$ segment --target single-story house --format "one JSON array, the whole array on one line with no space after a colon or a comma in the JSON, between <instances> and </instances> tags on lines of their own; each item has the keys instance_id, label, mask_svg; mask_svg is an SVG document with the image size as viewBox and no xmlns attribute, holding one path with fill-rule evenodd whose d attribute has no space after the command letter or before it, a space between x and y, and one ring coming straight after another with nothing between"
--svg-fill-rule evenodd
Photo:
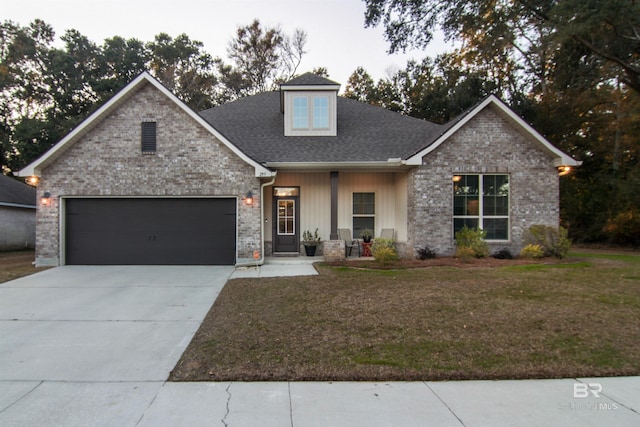
<instances>
[{"instance_id":1,"label":"single-story house","mask_svg":"<svg viewBox=\"0 0 640 427\"><path fill-rule=\"evenodd\" d=\"M344 241L338 239L338 229L349 229L355 239L365 227L378 236L382 229L391 229L400 255L413 258L416 247L428 245L442 255L454 252L454 232L466 225L485 229L491 246L519 251L524 230L532 224L559 225L559 169L580 164L554 146L496 97L490 96L448 124L439 125L338 96L339 84L308 72L281 85L280 90L254 95L198 113L194 112L147 72L141 74L42 156L19 172L19 176L39 176L39 197L47 196L37 210L36 265L92 264L237 264L262 261L265 255L300 255L302 231L319 229L326 257L344 257Z\"/></svg>"},{"instance_id":2,"label":"single-story house","mask_svg":"<svg viewBox=\"0 0 640 427\"><path fill-rule=\"evenodd\" d=\"M0 174L0 251L8 251L26 249L33 249L35 245L36 203L36 189L31 186L10 177Z\"/></svg>"}]
</instances>

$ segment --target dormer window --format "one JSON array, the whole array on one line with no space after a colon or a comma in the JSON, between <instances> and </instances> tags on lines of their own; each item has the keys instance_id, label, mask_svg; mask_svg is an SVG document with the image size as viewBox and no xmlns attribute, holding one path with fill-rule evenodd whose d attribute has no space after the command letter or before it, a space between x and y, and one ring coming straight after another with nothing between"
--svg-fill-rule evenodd
<instances>
[{"instance_id":1,"label":"dormer window","mask_svg":"<svg viewBox=\"0 0 640 427\"><path fill-rule=\"evenodd\" d=\"M337 136L337 93L339 89L339 84L311 73L307 73L286 83L281 86L281 97L284 116L284 136Z\"/></svg>"},{"instance_id":2,"label":"dormer window","mask_svg":"<svg viewBox=\"0 0 640 427\"><path fill-rule=\"evenodd\" d=\"M284 99L285 105L285 136L336 136L336 96L335 92L303 91L291 91L285 93Z\"/></svg>"},{"instance_id":3,"label":"dormer window","mask_svg":"<svg viewBox=\"0 0 640 427\"><path fill-rule=\"evenodd\" d=\"M330 121L329 114L329 95L294 95L293 100L292 130L328 130Z\"/></svg>"}]
</instances>

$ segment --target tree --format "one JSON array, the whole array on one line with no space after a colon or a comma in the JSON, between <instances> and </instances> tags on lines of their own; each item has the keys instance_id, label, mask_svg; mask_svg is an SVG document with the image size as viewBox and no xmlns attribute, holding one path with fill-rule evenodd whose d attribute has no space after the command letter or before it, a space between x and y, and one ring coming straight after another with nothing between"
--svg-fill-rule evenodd
<instances>
[{"instance_id":1,"label":"tree","mask_svg":"<svg viewBox=\"0 0 640 427\"><path fill-rule=\"evenodd\" d=\"M123 87L141 73L147 69L147 65L150 60L150 53L146 48L143 42L134 38L126 40L118 35L113 37L105 39L102 48L102 59L105 69L105 77L102 83L104 91L113 92Z\"/></svg>"},{"instance_id":2,"label":"tree","mask_svg":"<svg viewBox=\"0 0 640 427\"><path fill-rule=\"evenodd\" d=\"M0 110L2 122L0 126L2 150L0 165L4 171L12 170L23 164L22 158L29 153L40 153L46 146L46 130L37 124L46 121L46 111L53 103L46 80L50 46L54 38L53 29L41 20L36 20L28 26L22 27L10 21L5 21L0 27ZM18 145L14 136L14 129L21 124L23 138Z\"/></svg>"},{"instance_id":3,"label":"tree","mask_svg":"<svg viewBox=\"0 0 640 427\"><path fill-rule=\"evenodd\" d=\"M254 20L250 25L238 28L235 38L230 41L227 52L232 64L226 64L220 60L218 67L225 89L221 97L225 101L257 93L276 89L278 85L294 76L305 52L305 47L307 36L303 30L298 29L290 36L285 35L280 28L263 28L258 20Z\"/></svg>"},{"instance_id":4,"label":"tree","mask_svg":"<svg viewBox=\"0 0 640 427\"><path fill-rule=\"evenodd\" d=\"M147 43L146 47L149 52L150 61L149 66L151 72L157 78L170 90L184 102L192 108L198 110L209 108L215 105L214 100L215 91L218 80L215 74L215 68L216 62L211 55L204 51L202 42L192 40L185 34L181 34L174 39L166 33L156 35L153 42Z\"/></svg>"},{"instance_id":5,"label":"tree","mask_svg":"<svg viewBox=\"0 0 640 427\"><path fill-rule=\"evenodd\" d=\"M375 83L368 73L361 66L350 76L344 96L416 117L439 123L446 123L495 91L496 85L482 73L460 70L451 55L443 55L435 59L427 58L420 62L410 60L405 68Z\"/></svg>"},{"instance_id":6,"label":"tree","mask_svg":"<svg viewBox=\"0 0 640 427\"><path fill-rule=\"evenodd\" d=\"M363 67L358 67L351 75L348 79L343 96L362 102L374 104L377 97L375 93L375 83L373 79Z\"/></svg>"},{"instance_id":7,"label":"tree","mask_svg":"<svg viewBox=\"0 0 640 427\"><path fill-rule=\"evenodd\" d=\"M426 47L433 37L434 32L440 27L449 39L460 39L468 50L478 52L485 59L490 58L489 54L494 53L501 63L511 64L511 58L520 58L519 65L527 68L529 73L537 75L540 84L544 84L543 75L553 59L549 56L559 47L567 43L576 43L583 47L588 55L602 59L613 67L616 78L640 93L640 4L634 0L568 0L553 2L546 0L455 0L444 2L433 0L364 0L366 4L365 26L376 26L382 24L392 52L405 49L410 46Z\"/></svg>"}]
</instances>

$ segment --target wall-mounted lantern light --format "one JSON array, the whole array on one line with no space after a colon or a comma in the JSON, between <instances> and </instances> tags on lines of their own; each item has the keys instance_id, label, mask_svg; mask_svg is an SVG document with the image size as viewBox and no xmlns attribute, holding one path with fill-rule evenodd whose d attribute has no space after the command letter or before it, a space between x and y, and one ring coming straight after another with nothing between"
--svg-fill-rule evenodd
<instances>
[{"instance_id":1,"label":"wall-mounted lantern light","mask_svg":"<svg viewBox=\"0 0 640 427\"><path fill-rule=\"evenodd\" d=\"M248 191L245 197L244 199L243 197L244 204L249 206L252 205L253 205L254 200L252 191Z\"/></svg>"},{"instance_id":2,"label":"wall-mounted lantern light","mask_svg":"<svg viewBox=\"0 0 640 427\"><path fill-rule=\"evenodd\" d=\"M37 186L39 182L39 177L34 175L33 175L26 178L25 181L28 185L35 186Z\"/></svg>"},{"instance_id":3,"label":"wall-mounted lantern light","mask_svg":"<svg viewBox=\"0 0 640 427\"><path fill-rule=\"evenodd\" d=\"M572 167L564 165L566 166L562 166L558 167L558 170L559 176L563 176L567 175L571 172L571 168Z\"/></svg>"},{"instance_id":4,"label":"wall-mounted lantern light","mask_svg":"<svg viewBox=\"0 0 640 427\"><path fill-rule=\"evenodd\" d=\"M44 206L49 206L51 202L51 196L50 192L45 192L42 197L41 200L41 204Z\"/></svg>"}]
</instances>

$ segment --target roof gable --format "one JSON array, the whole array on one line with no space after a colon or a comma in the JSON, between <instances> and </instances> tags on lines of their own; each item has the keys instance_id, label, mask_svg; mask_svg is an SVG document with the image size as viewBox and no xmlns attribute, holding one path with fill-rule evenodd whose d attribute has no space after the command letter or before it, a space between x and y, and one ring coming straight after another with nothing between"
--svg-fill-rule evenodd
<instances>
[{"instance_id":1,"label":"roof gable","mask_svg":"<svg viewBox=\"0 0 640 427\"><path fill-rule=\"evenodd\" d=\"M500 114L514 125L519 128L537 144L540 149L555 158L554 161L555 166L579 166L582 162L577 161L567 154L563 152L553 145L498 98L494 95L490 95L474 107L462 115L445 125L443 133L430 144L407 159L406 163L409 165L421 165L423 157L435 150L449 138L485 109L491 106L495 107Z\"/></svg>"},{"instance_id":2,"label":"roof gable","mask_svg":"<svg viewBox=\"0 0 640 427\"><path fill-rule=\"evenodd\" d=\"M85 135L111 113L137 92L142 87L149 84L157 89L220 141L243 160L255 168L255 176L260 177L272 176L273 172L261 165L233 144L199 115L192 110L147 72L143 72L98 109L83 121L60 141L57 143L42 156L18 172L17 175L22 177L34 175L39 176L42 170L62 155L71 146Z\"/></svg>"}]
</instances>

